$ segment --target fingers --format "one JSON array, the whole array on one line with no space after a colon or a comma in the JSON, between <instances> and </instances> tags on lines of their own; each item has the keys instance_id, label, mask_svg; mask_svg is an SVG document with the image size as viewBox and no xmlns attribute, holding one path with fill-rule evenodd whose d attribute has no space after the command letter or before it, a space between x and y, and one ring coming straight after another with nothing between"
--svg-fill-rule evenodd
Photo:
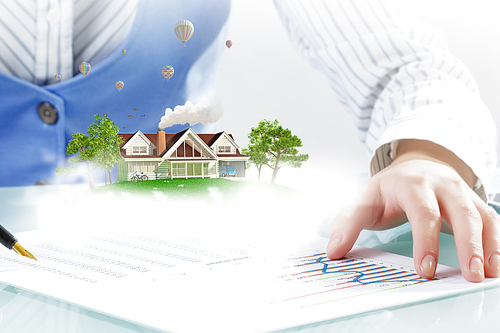
<instances>
[{"instance_id":1,"label":"fingers","mask_svg":"<svg viewBox=\"0 0 500 333\"><path fill-rule=\"evenodd\" d=\"M415 267L419 275L424 278L433 278L435 273L439 256L439 235L441 227L441 216L439 206L433 191L427 190L409 191L402 196L400 204L405 211L412 228L413 238L413 254Z\"/></svg>"},{"instance_id":2,"label":"fingers","mask_svg":"<svg viewBox=\"0 0 500 333\"><path fill-rule=\"evenodd\" d=\"M396 226L408 219L412 227L414 249L413 252L415 267L419 275L425 278L433 278L436 269L439 255L439 236L443 219L453 229L459 262L463 277L470 282L480 282L486 277L500 277L500 216L478 197L469 186L454 171L442 165L425 161L410 161L389 167L377 174L361 187L356 199L349 205L342 208L333 220L330 231L330 239L327 249L327 256L331 259L343 258L352 247L363 229L384 229Z\"/></svg>"},{"instance_id":3,"label":"fingers","mask_svg":"<svg viewBox=\"0 0 500 333\"><path fill-rule=\"evenodd\" d=\"M366 186L361 190L361 194L357 196L357 199L347 206L344 206L337 214L332 222L330 230L330 239L327 248L327 256L331 259L338 259L344 257L354 244L360 233L371 220L372 222L374 209L371 200L377 197L372 195L373 190L370 187Z\"/></svg>"},{"instance_id":4,"label":"fingers","mask_svg":"<svg viewBox=\"0 0 500 333\"><path fill-rule=\"evenodd\" d=\"M445 193L437 193L439 202L444 219L451 225L454 234L458 257L463 277L470 282L480 282L485 278L484 266L483 239L483 222L478 206L481 207L481 203L476 200L476 196L465 184L461 184L452 189L447 188ZM485 246L488 242L485 238L484 242Z\"/></svg>"},{"instance_id":5,"label":"fingers","mask_svg":"<svg viewBox=\"0 0 500 333\"><path fill-rule=\"evenodd\" d=\"M438 257L439 234L441 227L441 219L445 220L451 225L454 234L458 257L463 277L470 282L480 282L486 277L500 277L500 216L482 200L461 180L447 182L447 187L438 187L430 191L423 190L412 192L410 197L402 195L400 204L405 212L412 226L414 248L413 255L417 272L423 277L430 278L434 276ZM413 202L413 204L406 204L406 202Z\"/></svg>"},{"instance_id":6,"label":"fingers","mask_svg":"<svg viewBox=\"0 0 500 333\"><path fill-rule=\"evenodd\" d=\"M494 209L485 204L480 198L476 197L475 199L475 203L481 218L483 225L482 239L484 262L484 272L486 277L495 278L500 276L500 218Z\"/></svg>"},{"instance_id":7,"label":"fingers","mask_svg":"<svg viewBox=\"0 0 500 333\"><path fill-rule=\"evenodd\" d=\"M363 209L362 207L358 207L354 205L350 205L343 208L335 217L331 225L330 238L327 248L327 256L331 259L338 259L344 257L347 252L351 249L364 226L363 222L369 217L368 215L369 209Z\"/></svg>"}]
</instances>

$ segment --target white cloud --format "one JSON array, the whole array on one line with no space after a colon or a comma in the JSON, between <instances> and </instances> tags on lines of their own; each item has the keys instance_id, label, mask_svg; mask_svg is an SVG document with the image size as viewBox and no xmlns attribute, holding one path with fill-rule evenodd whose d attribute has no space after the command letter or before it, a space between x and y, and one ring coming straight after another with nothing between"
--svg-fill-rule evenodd
<instances>
[{"instance_id":1,"label":"white cloud","mask_svg":"<svg viewBox=\"0 0 500 333\"><path fill-rule=\"evenodd\" d=\"M168 108L165 110L165 114L161 119L158 128L163 129L178 124L184 124L188 123L192 125L199 123L205 124L214 123L220 119L223 115L222 108L219 103L215 103L211 98L203 97L196 105L189 101L184 105L177 105L174 109Z\"/></svg>"}]
</instances>

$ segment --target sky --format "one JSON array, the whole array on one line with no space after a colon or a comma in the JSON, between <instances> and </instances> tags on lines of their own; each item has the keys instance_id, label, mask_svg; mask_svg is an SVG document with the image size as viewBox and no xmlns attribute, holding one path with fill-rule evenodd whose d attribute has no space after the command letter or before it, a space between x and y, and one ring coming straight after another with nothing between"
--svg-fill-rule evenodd
<instances>
[{"instance_id":1,"label":"sky","mask_svg":"<svg viewBox=\"0 0 500 333\"><path fill-rule=\"evenodd\" d=\"M233 134L237 143L243 147L247 142L247 133L262 119L277 120L302 139L303 145L299 152L309 154L309 160L299 169L283 168L278 175L278 183L299 187L309 183L320 175L335 182L339 175L364 173L368 171L369 156L364 147L359 141L349 114L336 99L323 74L311 66L291 44L272 1L266 0L233 0L229 25L229 37L234 45L224 54L217 83L217 96L223 108L223 118L217 122L217 128ZM500 88L500 65L496 59L500 50L500 26L495 15L498 5L492 0L469 1L465 0L406 0L412 3L422 19L441 28L445 34L451 53L465 63L476 79L483 99L493 115L496 125L500 127L500 103L497 92ZM261 179L270 180L270 168ZM249 177L256 177L256 170L249 170Z\"/></svg>"},{"instance_id":2,"label":"sky","mask_svg":"<svg viewBox=\"0 0 500 333\"><path fill-rule=\"evenodd\" d=\"M319 174L331 173L335 170L342 172L367 172L368 156L358 139L349 114L336 99L323 74L312 67L291 44L272 1L261 0L249 1L234 0L232 4L229 35L234 44L226 53L222 62L218 82L218 96L224 110L224 115L217 125L222 129L233 134L237 143L243 147L247 142L247 133L263 119L278 120L282 126L288 128L302 140L303 146L298 152L309 154L309 160L299 169L283 168L279 171L277 182L284 185L297 186L311 176L318 178ZM265 167L261 180L270 181L271 169ZM248 170L248 177L254 177L252 170Z\"/></svg>"}]
</instances>

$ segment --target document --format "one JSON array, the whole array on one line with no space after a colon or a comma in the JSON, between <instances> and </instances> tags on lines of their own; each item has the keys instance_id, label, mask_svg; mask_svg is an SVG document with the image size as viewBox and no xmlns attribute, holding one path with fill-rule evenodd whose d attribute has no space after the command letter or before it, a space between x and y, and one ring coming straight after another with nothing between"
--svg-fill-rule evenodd
<instances>
[{"instance_id":1,"label":"document","mask_svg":"<svg viewBox=\"0 0 500 333\"><path fill-rule=\"evenodd\" d=\"M127 230L102 232L98 234L66 231L54 232L36 230L17 235L39 260L35 261L17 255L11 251L0 252L0 266L10 267L8 271L0 271L0 281L14 286L155 329L173 332L265 332L353 315L458 293L498 282L491 278L477 285L464 281L458 269L439 265L435 279L423 279L414 272L413 259L357 246L342 260L329 260L325 254L327 239L315 238L284 251L271 251L272 247L261 248L250 241L213 239L196 234Z\"/></svg>"}]
</instances>

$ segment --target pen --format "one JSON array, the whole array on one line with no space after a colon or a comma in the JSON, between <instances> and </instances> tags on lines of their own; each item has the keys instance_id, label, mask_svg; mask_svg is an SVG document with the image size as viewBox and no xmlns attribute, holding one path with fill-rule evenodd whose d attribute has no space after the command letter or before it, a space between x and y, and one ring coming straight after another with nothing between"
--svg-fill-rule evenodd
<instances>
[{"instance_id":1,"label":"pen","mask_svg":"<svg viewBox=\"0 0 500 333\"><path fill-rule=\"evenodd\" d=\"M1 225L0 226L0 243L6 247L6 248L10 249L14 248L14 250L18 253L23 256L26 256L32 259L37 260L32 254L21 245L18 242L17 238L14 236L7 230Z\"/></svg>"}]
</instances>

